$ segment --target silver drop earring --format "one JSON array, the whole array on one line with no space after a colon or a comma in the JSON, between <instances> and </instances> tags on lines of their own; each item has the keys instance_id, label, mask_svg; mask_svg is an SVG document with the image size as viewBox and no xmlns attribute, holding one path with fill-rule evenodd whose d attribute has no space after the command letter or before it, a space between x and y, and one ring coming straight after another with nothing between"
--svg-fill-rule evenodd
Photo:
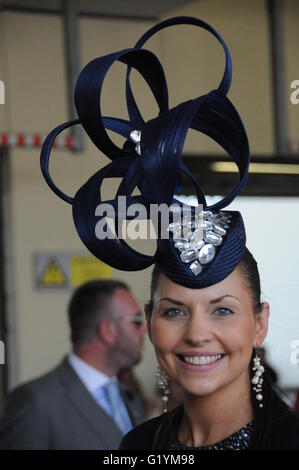
<instances>
[{"instance_id":1,"label":"silver drop earring","mask_svg":"<svg viewBox=\"0 0 299 470\"><path fill-rule=\"evenodd\" d=\"M253 391L257 392L256 396L256 400L257 399L260 403L263 398L262 391L262 386L263 380L262 376L265 369L264 368L260 363L261 358L257 355L257 351L253 360L254 365L252 369L255 373L251 381L253 385ZM262 409L263 405L261 402L258 406Z\"/></svg>"},{"instance_id":2,"label":"silver drop earring","mask_svg":"<svg viewBox=\"0 0 299 470\"><path fill-rule=\"evenodd\" d=\"M157 373L156 371L157 384L158 388L163 392L162 400L163 408L163 412L167 412L167 407L168 397L170 393L170 391L168 387L169 385L169 378L165 371L158 364Z\"/></svg>"}]
</instances>

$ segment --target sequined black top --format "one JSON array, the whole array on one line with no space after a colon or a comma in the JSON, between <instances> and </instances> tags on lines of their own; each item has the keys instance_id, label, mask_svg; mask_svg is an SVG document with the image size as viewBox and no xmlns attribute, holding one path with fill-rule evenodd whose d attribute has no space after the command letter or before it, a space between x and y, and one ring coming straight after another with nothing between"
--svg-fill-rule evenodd
<instances>
[{"instance_id":1,"label":"sequined black top","mask_svg":"<svg viewBox=\"0 0 299 470\"><path fill-rule=\"evenodd\" d=\"M178 440L177 431L173 429L171 433L168 450L191 450L195 451L202 450L244 450L248 448L249 441L253 430L253 423L249 422L248 424L230 436L226 438L221 441L211 445L198 447L193 447L187 446L183 444Z\"/></svg>"},{"instance_id":2,"label":"sequined black top","mask_svg":"<svg viewBox=\"0 0 299 470\"><path fill-rule=\"evenodd\" d=\"M184 407L182 404L172 411L146 421L132 430L123 437L119 450L124 450L172 450L194 451L206 449L233 449L237 450L246 449L289 450L299 450L299 415L291 411L285 411L280 407L281 414L279 417L274 415L266 441L262 443L257 435L254 421L249 423L237 432L221 441L209 446L205 446L194 448L186 446L179 442L177 434L180 428L180 424L184 411ZM273 395L274 404L272 409L277 408L282 404L281 400L278 396Z\"/></svg>"}]
</instances>

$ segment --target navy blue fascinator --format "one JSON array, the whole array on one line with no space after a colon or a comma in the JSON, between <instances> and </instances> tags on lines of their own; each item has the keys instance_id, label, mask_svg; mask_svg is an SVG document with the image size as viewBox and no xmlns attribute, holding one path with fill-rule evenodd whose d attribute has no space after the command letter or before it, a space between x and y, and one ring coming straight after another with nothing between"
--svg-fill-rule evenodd
<instances>
[{"instance_id":1,"label":"navy blue fascinator","mask_svg":"<svg viewBox=\"0 0 299 470\"><path fill-rule=\"evenodd\" d=\"M82 241L93 255L116 269L131 271L143 270L156 262L160 263L166 275L177 284L192 288L201 288L218 283L229 275L240 261L244 253L246 238L244 224L240 212L222 210L230 204L242 188L247 178L249 162L249 147L245 128L236 109L227 97L231 82L232 68L230 53L222 37L207 23L193 17L176 17L161 22L145 33L133 47L92 60L83 69L77 79L74 96L78 119L61 124L48 135L41 149L41 167L44 178L52 190L61 198L72 205L75 227ZM163 69L157 57L143 46L150 37L167 26L187 24L201 27L213 34L223 47L225 54L225 70L218 88L206 94L184 102L170 109L168 103L168 89ZM58 134L69 127L80 123L97 148L112 161L94 174L78 191L73 198L63 193L54 183L49 172L49 161L51 149ZM204 133L219 144L236 164L239 171L239 182L231 193L215 204L208 206L204 195L197 181L182 161L183 148L187 133L190 128ZM133 220L136 216L136 208L142 206L144 219L152 219L151 208L159 206L168 208L168 219L164 229L161 217L157 226L157 246L155 254L151 256L140 253L129 246L119 232L119 220ZM127 65L126 85L126 98L129 120L102 116L100 100L104 80L115 60ZM159 109L158 116L146 122L143 118L134 98L130 84L130 74L132 67L140 73L153 94ZM184 177L191 181L199 206L188 206L175 197L180 191ZM115 199L102 201L101 188L104 179L122 177ZM114 144L106 131L111 130L126 138L123 148ZM113 212L115 230L111 230L108 219ZM140 195L132 195L136 187ZM104 230L105 236L99 233L99 227Z\"/></svg>"}]
</instances>

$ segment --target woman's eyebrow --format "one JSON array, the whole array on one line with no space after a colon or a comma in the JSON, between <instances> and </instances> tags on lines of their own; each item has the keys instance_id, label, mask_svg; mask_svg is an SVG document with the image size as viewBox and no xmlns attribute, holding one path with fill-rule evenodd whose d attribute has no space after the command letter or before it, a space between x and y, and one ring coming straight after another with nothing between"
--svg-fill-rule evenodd
<instances>
[{"instance_id":1,"label":"woman's eyebrow","mask_svg":"<svg viewBox=\"0 0 299 470\"><path fill-rule=\"evenodd\" d=\"M211 304L217 303L224 299L224 298L229 297L234 299L238 301L239 302L240 302L239 299L231 295L224 295L222 296L217 298L210 301Z\"/></svg>"},{"instance_id":2,"label":"woman's eyebrow","mask_svg":"<svg viewBox=\"0 0 299 470\"><path fill-rule=\"evenodd\" d=\"M184 306L186 305L182 302L178 300L169 297L165 297L160 300L161 303L164 300L168 301L174 304L182 306ZM236 297L227 294L217 298L210 301L211 304L214 304L219 302L225 298L228 297L232 298L237 301L240 302Z\"/></svg>"},{"instance_id":3,"label":"woman's eyebrow","mask_svg":"<svg viewBox=\"0 0 299 470\"><path fill-rule=\"evenodd\" d=\"M160 300L161 303L163 300L166 300L172 303L178 305L182 306L186 305L182 302L178 300L170 298L171 297L165 297L161 299Z\"/></svg>"}]
</instances>

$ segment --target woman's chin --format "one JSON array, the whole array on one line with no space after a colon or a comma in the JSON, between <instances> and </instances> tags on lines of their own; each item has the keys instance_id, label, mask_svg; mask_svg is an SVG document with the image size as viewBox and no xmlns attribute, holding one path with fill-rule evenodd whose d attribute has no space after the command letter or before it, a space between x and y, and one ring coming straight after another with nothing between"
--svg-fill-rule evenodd
<instances>
[{"instance_id":1,"label":"woman's chin","mask_svg":"<svg viewBox=\"0 0 299 470\"><path fill-rule=\"evenodd\" d=\"M186 381L182 381L181 386L184 392L185 397L189 396L201 398L199 397L207 397L207 396L212 394L217 391L219 387L215 384L209 383L204 384L202 383L187 383Z\"/></svg>"}]
</instances>

